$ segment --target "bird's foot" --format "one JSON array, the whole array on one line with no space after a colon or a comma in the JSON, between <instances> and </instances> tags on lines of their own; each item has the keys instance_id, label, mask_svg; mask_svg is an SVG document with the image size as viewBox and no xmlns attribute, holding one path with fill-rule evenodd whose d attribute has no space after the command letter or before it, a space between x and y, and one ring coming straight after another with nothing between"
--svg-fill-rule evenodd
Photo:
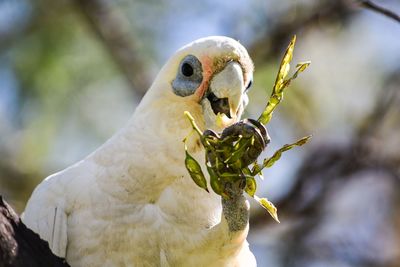
<instances>
[{"instance_id":1,"label":"bird's foot","mask_svg":"<svg viewBox=\"0 0 400 267\"><path fill-rule=\"evenodd\" d=\"M234 183L226 183L225 188L226 192L229 194L229 198L221 198L223 210L223 215L227 222L230 231L235 232L244 230L247 226L249 221L249 204L243 194L246 183L245 180L240 179Z\"/></svg>"}]
</instances>

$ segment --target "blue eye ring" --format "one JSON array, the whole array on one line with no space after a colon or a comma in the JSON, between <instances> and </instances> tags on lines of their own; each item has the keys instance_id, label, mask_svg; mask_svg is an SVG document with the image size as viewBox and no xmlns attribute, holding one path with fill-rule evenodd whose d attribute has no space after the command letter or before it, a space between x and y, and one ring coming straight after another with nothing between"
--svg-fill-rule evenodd
<instances>
[{"instance_id":1,"label":"blue eye ring","mask_svg":"<svg viewBox=\"0 0 400 267\"><path fill-rule=\"evenodd\" d=\"M173 92L177 95L185 97L193 94L202 82L203 78L202 69L202 65L200 61L193 55L188 55L179 63L178 71L176 76L172 83Z\"/></svg>"}]
</instances>

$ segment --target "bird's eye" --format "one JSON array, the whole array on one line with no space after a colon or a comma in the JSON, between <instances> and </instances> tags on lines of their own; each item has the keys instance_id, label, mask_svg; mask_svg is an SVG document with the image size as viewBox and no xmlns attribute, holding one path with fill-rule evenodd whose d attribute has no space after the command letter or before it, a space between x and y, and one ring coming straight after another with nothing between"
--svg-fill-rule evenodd
<instances>
[{"instance_id":1,"label":"bird's eye","mask_svg":"<svg viewBox=\"0 0 400 267\"><path fill-rule=\"evenodd\" d=\"M251 87L253 83L253 80L250 80L246 88L246 91L248 91Z\"/></svg>"},{"instance_id":2,"label":"bird's eye","mask_svg":"<svg viewBox=\"0 0 400 267\"><path fill-rule=\"evenodd\" d=\"M202 69L202 65L198 58L193 55L188 55L183 58L179 65L175 79L172 82L172 89L175 94L183 97L191 95L195 92L202 82L203 78Z\"/></svg>"},{"instance_id":3,"label":"bird's eye","mask_svg":"<svg viewBox=\"0 0 400 267\"><path fill-rule=\"evenodd\" d=\"M183 63L181 67L181 71L184 76L189 77L193 75L194 71L192 66L188 63Z\"/></svg>"}]
</instances>

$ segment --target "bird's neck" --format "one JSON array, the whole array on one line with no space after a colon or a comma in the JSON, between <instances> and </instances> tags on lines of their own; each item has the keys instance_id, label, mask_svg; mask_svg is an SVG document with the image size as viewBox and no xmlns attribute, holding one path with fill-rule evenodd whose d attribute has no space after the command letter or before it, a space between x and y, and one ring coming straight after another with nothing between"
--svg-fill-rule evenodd
<instances>
[{"instance_id":1,"label":"bird's neck","mask_svg":"<svg viewBox=\"0 0 400 267\"><path fill-rule=\"evenodd\" d=\"M157 199L164 190L178 179L189 176L183 162L185 155L182 139L192 132L191 125L183 113L186 109L193 115L201 126L205 124L201 117L201 106L196 103L190 103L186 105L163 97L146 105L139 106L125 128L120 131L105 144L94 154L94 158L105 170L103 177L99 179L100 183L104 183L103 190L110 194L115 194L124 200L131 201L135 200L153 201ZM203 152L199 144L196 144L196 137L193 133L189 147L193 156L197 157L200 161L204 160ZM107 187L111 180L116 181L120 188L116 189ZM120 195L122 191L127 193ZM109 170L112 165L112 171Z\"/></svg>"}]
</instances>

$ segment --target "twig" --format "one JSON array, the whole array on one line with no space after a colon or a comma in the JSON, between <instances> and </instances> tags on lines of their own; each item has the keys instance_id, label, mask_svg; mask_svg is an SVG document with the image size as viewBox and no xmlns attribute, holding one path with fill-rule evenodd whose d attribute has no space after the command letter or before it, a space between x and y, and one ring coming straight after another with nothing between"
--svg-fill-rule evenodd
<instances>
[{"instance_id":1,"label":"twig","mask_svg":"<svg viewBox=\"0 0 400 267\"><path fill-rule=\"evenodd\" d=\"M140 98L144 95L149 85L149 80L145 71L145 65L143 60L141 59L133 41L129 36L126 24L122 19L120 14L107 3L107 1L95 0L75 0L77 6L87 20L93 31L102 42L114 61L126 78L135 94Z\"/></svg>"},{"instance_id":2,"label":"twig","mask_svg":"<svg viewBox=\"0 0 400 267\"><path fill-rule=\"evenodd\" d=\"M377 13L379 13L385 16L395 20L395 21L400 22L400 16L392 11L388 9L382 7L368 0L359 0L359 4L363 7L367 9L369 9Z\"/></svg>"},{"instance_id":3,"label":"twig","mask_svg":"<svg viewBox=\"0 0 400 267\"><path fill-rule=\"evenodd\" d=\"M252 44L248 50L254 60L260 64L273 58L282 53L282 49L290 38L295 34L300 34L305 29L324 23L328 23L334 21L344 21L353 11L349 6L346 0L322 0L314 2L317 3L311 7L307 5L292 5L292 8L286 13L291 14L295 13L297 15L292 19L286 19L286 16L282 15L276 22L271 21L265 29L260 38L254 42Z\"/></svg>"}]
</instances>

